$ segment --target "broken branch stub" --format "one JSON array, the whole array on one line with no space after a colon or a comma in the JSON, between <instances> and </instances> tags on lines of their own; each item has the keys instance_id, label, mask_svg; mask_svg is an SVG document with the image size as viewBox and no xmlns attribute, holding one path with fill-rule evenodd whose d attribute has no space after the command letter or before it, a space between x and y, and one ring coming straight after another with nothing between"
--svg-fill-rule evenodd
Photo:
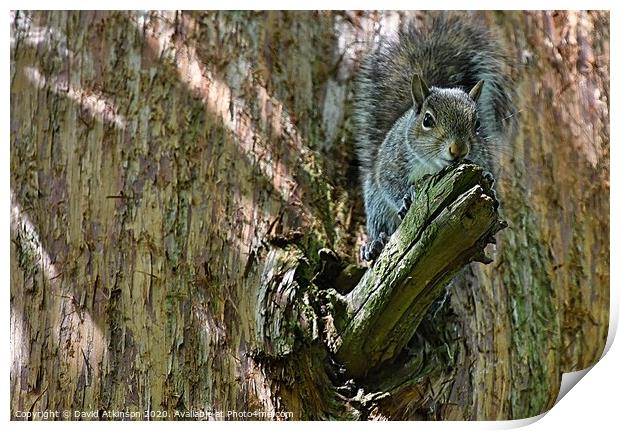
<instances>
[{"instance_id":1,"label":"broken branch stub","mask_svg":"<svg viewBox=\"0 0 620 431\"><path fill-rule=\"evenodd\" d=\"M414 333L430 305L441 296L444 288L462 267L473 261L490 262L484 251L485 245L494 241L493 235L507 225L498 218L498 205L492 188L492 181L478 165L460 164L419 182L412 205L401 225L393 235L371 270L367 272L355 288L346 296L347 316L338 331L339 337L333 348L337 360L345 366L350 377L361 377L382 364L388 362L401 352Z\"/></svg>"}]
</instances>

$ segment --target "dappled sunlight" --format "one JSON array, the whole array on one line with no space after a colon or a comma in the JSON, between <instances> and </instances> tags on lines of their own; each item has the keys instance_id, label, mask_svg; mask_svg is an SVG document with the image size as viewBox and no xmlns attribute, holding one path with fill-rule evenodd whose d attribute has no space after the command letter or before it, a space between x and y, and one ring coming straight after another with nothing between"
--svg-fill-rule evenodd
<instances>
[{"instance_id":1,"label":"dappled sunlight","mask_svg":"<svg viewBox=\"0 0 620 431\"><path fill-rule=\"evenodd\" d=\"M72 376L79 376L84 370L87 380L94 366L98 367L102 363L107 343L101 330L85 307L77 297L79 293L62 287L62 275L52 258L43 246L37 230L26 213L21 208L11 190L11 234L18 251L17 260L26 260L27 264L37 266L43 276L43 282L48 283L51 287L45 300L54 317L52 327L47 329L46 338L58 348L64 361L63 366L68 366ZM30 337L36 337L40 322L36 320L32 321L32 327L24 317L29 305L19 298L11 298L11 374L14 378L19 375L23 367L27 367L30 362ZM12 292L12 297L21 295L28 289ZM77 355L72 353L76 348L82 352ZM14 290L18 286L13 285Z\"/></svg>"},{"instance_id":2,"label":"dappled sunlight","mask_svg":"<svg viewBox=\"0 0 620 431\"><path fill-rule=\"evenodd\" d=\"M59 272L47 252L43 247L36 229L30 220L27 214L23 212L18 204L12 191L11 192L11 231L14 236L20 235L20 245L24 245L28 247L28 253L38 258L38 266L47 278L56 286Z\"/></svg>"},{"instance_id":3,"label":"dappled sunlight","mask_svg":"<svg viewBox=\"0 0 620 431\"><path fill-rule=\"evenodd\" d=\"M17 381L21 374L21 369L30 363L30 343L25 334L24 321L23 313L18 309L12 306L10 307L10 362L10 374L11 380Z\"/></svg>"},{"instance_id":4,"label":"dappled sunlight","mask_svg":"<svg viewBox=\"0 0 620 431\"><path fill-rule=\"evenodd\" d=\"M16 47L18 39L20 44L24 44L31 47L43 46L48 49L55 49L58 55L63 58L73 57L74 53L67 48L67 39L64 33L52 27L46 26L38 26L33 23L30 18L23 13L17 16L15 11L10 11L10 21L13 25L11 28L10 45L13 50ZM17 32L20 38L15 37Z\"/></svg>"},{"instance_id":5,"label":"dappled sunlight","mask_svg":"<svg viewBox=\"0 0 620 431\"><path fill-rule=\"evenodd\" d=\"M121 115L117 113L118 109L110 100L97 91L77 88L60 78L46 78L37 68L31 67L26 67L24 71L26 76L33 84L39 88L46 88L57 94L65 96L74 101L86 112L103 122L113 125L120 129L124 129L126 124L125 118Z\"/></svg>"},{"instance_id":6,"label":"dappled sunlight","mask_svg":"<svg viewBox=\"0 0 620 431\"><path fill-rule=\"evenodd\" d=\"M438 420L515 419L550 408L562 373L595 363L607 335L609 295L609 12L455 12L454 25L444 25L439 11L10 11L10 368L11 420L30 419L20 414L61 410L89 413L135 411L149 420L219 419L193 413L238 412L288 415L295 420ZM464 163L418 182L418 144L440 151L445 130L492 155L494 148L473 135L487 129L461 119L463 112L494 116L494 123L522 122L508 150L497 150L504 170L495 183L481 168ZM475 106L461 91L434 89L438 97L468 102L446 110L446 126L423 132L423 119L411 115L411 103L432 101L411 100L411 76L416 74L462 87L481 79L492 102L494 78L519 97L500 113L483 98ZM385 199L397 206L414 179L417 187L407 216L379 257L362 265L356 255L376 212L385 216ZM358 150L368 127L368 158ZM510 52L484 50L498 41ZM463 166L462 184L448 175ZM376 205L364 205L363 198L377 195ZM406 123L419 122L415 137ZM371 53L389 45L400 50ZM506 70L490 68L507 60Z\"/></svg>"},{"instance_id":7,"label":"dappled sunlight","mask_svg":"<svg viewBox=\"0 0 620 431\"><path fill-rule=\"evenodd\" d=\"M46 88L56 94L63 95L74 101L87 113L103 122L111 124L120 129L124 129L126 124L124 117L118 113L118 107L97 90L80 88L69 83L66 79L58 77L48 77L36 67L25 67L24 72L29 81L38 88ZM32 18L22 12L18 15L15 11L11 11L11 48L15 49L19 43L33 48L44 47L68 64L75 55L67 46L67 37L62 31L50 26L39 26L33 23Z\"/></svg>"},{"instance_id":8,"label":"dappled sunlight","mask_svg":"<svg viewBox=\"0 0 620 431\"><path fill-rule=\"evenodd\" d=\"M309 225L314 219L314 214L307 199L303 199L298 177L305 167L304 163L309 159L309 152L285 108L284 104L269 94L265 86L252 79L251 65L241 59L236 59L234 76L226 79L239 83L248 79L252 80L253 99L249 102L235 95L235 88L216 76L214 72L199 59L196 48L184 40L177 40L179 24L190 29L198 25L193 18L186 16L179 18L175 12L159 12L148 16L140 15L131 22L144 34L145 42L159 58L167 59L175 67L179 79L193 95L203 101L211 115L217 118L223 127L230 132L237 149L273 188L274 193L291 208L298 210ZM275 224L282 222L282 208L261 204L260 197L247 196L243 193L235 193L230 195L234 203L231 211L226 217L232 229L226 239L244 256L242 260L246 266L244 272L250 269L252 264L251 253L262 246L265 237L271 234ZM282 154L291 154L292 164L288 165ZM253 117L251 112L257 112L257 116Z\"/></svg>"},{"instance_id":9,"label":"dappled sunlight","mask_svg":"<svg viewBox=\"0 0 620 431\"><path fill-rule=\"evenodd\" d=\"M214 75L206 66L199 61L195 48L184 44L175 45L172 39L174 32L174 18L168 13L160 13L156 31L147 20L145 31L148 42L156 52L172 61L176 67L179 77L195 95L203 99L210 111L218 117L226 128L234 134L236 143L241 151L258 167L262 175L271 181L275 189L286 202L291 199L297 183L291 170L278 158L273 155L274 145L253 127L251 118L247 114L248 108L244 101L234 96L229 85ZM302 138L292 123L281 102L269 95L264 86L253 83L258 91L258 101L261 108L261 121L269 123L276 137L286 135L286 141L302 159L307 151L304 147ZM246 64L239 64L240 75L238 78L243 79L250 74L250 66Z\"/></svg>"}]
</instances>

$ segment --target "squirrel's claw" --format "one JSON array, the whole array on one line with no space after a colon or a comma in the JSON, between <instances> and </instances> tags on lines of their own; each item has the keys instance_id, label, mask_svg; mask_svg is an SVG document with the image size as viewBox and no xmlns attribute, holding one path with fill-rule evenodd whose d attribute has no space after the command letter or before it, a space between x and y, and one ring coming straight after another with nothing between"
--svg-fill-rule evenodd
<instances>
[{"instance_id":1,"label":"squirrel's claw","mask_svg":"<svg viewBox=\"0 0 620 431\"><path fill-rule=\"evenodd\" d=\"M415 187L412 185L402 199L401 207L399 208L398 212L398 216L402 222L408 211L415 196Z\"/></svg>"},{"instance_id":2,"label":"squirrel's claw","mask_svg":"<svg viewBox=\"0 0 620 431\"><path fill-rule=\"evenodd\" d=\"M361 260L366 261L371 261L376 259L380 254L389 240L388 236L385 232L381 232L377 238L373 240L368 243L363 244L360 250L360 254Z\"/></svg>"},{"instance_id":3,"label":"squirrel's claw","mask_svg":"<svg viewBox=\"0 0 620 431\"><path fill-rule=\"evenodd\" d=\"M497 210L499 206L499 201L494 187L495 181L493 176L490 172L486 171L483 174L483 187L485 187L487 192L493 200L494 209Z\"/></svg>"}]
</instances>

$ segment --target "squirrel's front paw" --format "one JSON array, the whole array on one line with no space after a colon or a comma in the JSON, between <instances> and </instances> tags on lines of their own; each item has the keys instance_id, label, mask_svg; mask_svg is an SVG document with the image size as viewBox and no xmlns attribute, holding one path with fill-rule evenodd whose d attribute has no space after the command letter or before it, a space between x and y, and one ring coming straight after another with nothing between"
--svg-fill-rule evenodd
<instances>
[{"instance_id":1,"label":"squirrel's front paw","mask_svg":"<svg viewBox=\"0 0 620 431\"><path fill-rule=\"evenodd\" d=\"M495 180L491 172L485 171L483 174L483 186L487 191L487 192L493 200L495 210L499 209L499 202L494 186Z\"/></svg>"},{"instance_id":2,"label":"squirrel's front paw","mask_svg":"<svg viewBox=\"0 0 620 431\"><path fill-rule=\"evenodd\" d=\"M413 184L409 189L405 195L402 200L401 206L398 211L398 215L401 221L403 220L407 213L415 196L415 188Z\"/></svg>"},{"instance_id":3,"label":"squirrel's front paw","mask_svg":"<svg viewBox=\"0 0 620 431\"><path fill-rule=\"evenodd\" d=\"M388 236L385 232L381 232L377 238L366 244L362 245L360 252L360 256L362 260L367 261L371 261L376 259L380 254L389 240Z\"/></svg>"}]
</instances>

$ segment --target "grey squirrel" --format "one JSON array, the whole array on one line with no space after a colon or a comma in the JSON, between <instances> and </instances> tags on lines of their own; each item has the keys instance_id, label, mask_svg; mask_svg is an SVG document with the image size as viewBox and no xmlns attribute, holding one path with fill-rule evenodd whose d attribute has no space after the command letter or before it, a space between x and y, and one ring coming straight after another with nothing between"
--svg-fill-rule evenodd
<instances>
[{"instance_id":1,"label":"grey squirrel","mask_svg":"<svg viewBox=\"0 0 620 431\"><path fill-rule=\"evenodd\" d=\"M493 172L499 149L504 146L511 127L513 87L507 71L507 57L498 40L470 15L442 14L433 19L427 31L420 31L412 26L401 28L396 39L383 41L362 63L356 82L353 119L356 133L356 150L359 163L367 223L368 240L361 250L361 259L369 261L377 258L392 233L396 230L412 201L412 185L425 175L435 173L452 163L466 158Z\"/></svg>"}]
</instances>

